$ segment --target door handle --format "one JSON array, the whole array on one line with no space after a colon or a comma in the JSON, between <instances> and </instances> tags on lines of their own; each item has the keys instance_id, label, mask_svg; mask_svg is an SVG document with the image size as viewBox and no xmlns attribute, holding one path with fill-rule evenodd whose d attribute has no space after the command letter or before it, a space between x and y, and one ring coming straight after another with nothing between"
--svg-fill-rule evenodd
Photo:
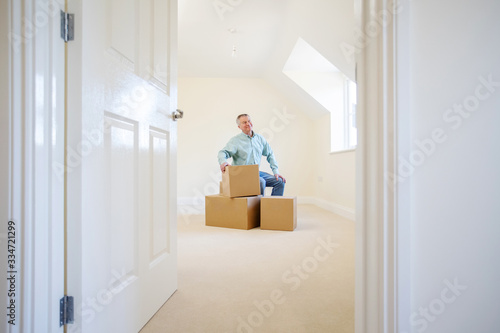
<instances>
[{"instance_id":1,"label":"door handle","mask_svg":"<svg viewBox=\"0 0 500 333\"><path fill-rule=\"evenodd\" d=\"M175 121L178 119L182 119L183 117L184 112L182 110L178 109L177 108L175 112L172 112L172 116L174 122Z\"/></svg>"}]
</instances>

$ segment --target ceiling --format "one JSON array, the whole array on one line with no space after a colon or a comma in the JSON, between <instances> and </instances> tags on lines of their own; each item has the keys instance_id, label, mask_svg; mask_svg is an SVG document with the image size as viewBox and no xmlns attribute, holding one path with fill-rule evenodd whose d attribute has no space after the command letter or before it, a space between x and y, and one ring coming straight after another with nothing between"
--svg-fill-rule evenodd
<instances>
[{"instance_id":1,"label":"ceiling","mask_svg":"<svg viewBox=\"0 0 500 333\"><path fill-rule=\"evenodd\" d=\"M354 65L348 61L339 46L346 42L354 44L354 0L179 0L178 5L179 22L178 29L178 77L247 78L262 78L284 96L311 116L319 116L329 112L326 108L286 75L282 72L299 40L303 40L329 62L352 79L354 75ZM325 67L323 61L316 61L310 58L308 68ZM298 63L294 61L288 63L290 67Z\"/></svg>"},{"instance_id":2,"label":"ceiling","mask_svg":"<svg viewBox=\"0 0 500 333\"><path fill-rule=\"evenodd\" d=\"M288 1L282 0L218 0L179 0L178 54L179 76L198 77L259 77L263 75L269 59L274 51L283 26ZM233 46L235 51L233 56Z\"/></svg>"}]
</instances>

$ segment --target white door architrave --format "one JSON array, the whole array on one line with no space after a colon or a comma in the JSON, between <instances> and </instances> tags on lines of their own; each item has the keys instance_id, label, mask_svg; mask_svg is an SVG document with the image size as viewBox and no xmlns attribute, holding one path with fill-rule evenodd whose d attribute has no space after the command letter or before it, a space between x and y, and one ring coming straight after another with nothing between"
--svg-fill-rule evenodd
<instances>
[{"instance_id":1,"label":"white door architrave","mask_svg":"<svg viewBox=\"0 0 500 333\"><path fill-rule=\"evenodd\" d=\"M379 0L356 0L355 11L357 31L362 32L355 47L357 52L358 116L358 131L356 191L357 195L356 212L356 270L355 329L356 333L383 333L410 332L409 324L410 290L410 252L409 217L404 215L408 210L401 209L400 198L410 196L409 182L398 182L398 156L408 149L408 120L405 116L408 105L408 77L404 55L407 55L408 46L405 37L407 33L410 4L408 0L397 1Z\"/></svg>"},{"instance_id":2,"label":"white door architrave","mask_svg":"<svg viewBox=\"0 0 500 333\"><path fill-rule=\"evenodd\" d=\"M1 142L2 148L8 145L8 167L8 185L2 183L8 191L7 209L8 221L12 221L13 230L7 230L7 221L2 220L1 224L5 229L5 241L1 241L2 251L7 251L11 240L15 239L15 251L8 253L14 256L15 264L9 267L8 277L14 277L14 289L10 283L4 304L15 304L15 309L7 312L15 316L2 315L0 319L0 330L7 332L34 332L42 330L49 332L62 332L63 328L59 326L59 300L64 294L64 226L63 211L64 183L53 171L53 163L62 163L64 154L63 128L64 120L63 96L64 92L64 43L60 36L60 12L63 8L59 1L21 0L2 1L2 24L6 23L8 31L1 34L2 51L8 52L7 88L2 80L2 91L8 95L6 109L1 111L8 113L7 122L2 124L8 128L8 140ZM13 318L15 326L8 322Z\"/></svg>"}]
</instances>

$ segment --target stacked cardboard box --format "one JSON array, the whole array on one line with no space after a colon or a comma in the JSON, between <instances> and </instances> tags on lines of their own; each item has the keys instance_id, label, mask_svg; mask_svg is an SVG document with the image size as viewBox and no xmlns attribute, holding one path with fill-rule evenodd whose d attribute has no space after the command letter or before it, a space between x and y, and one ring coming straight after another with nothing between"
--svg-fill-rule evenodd
<instances>
[{"instance_id":1,"label":"stacked cardboard box","mask_svg":"<svg viewBox=\"0 0 500 333\"><path fill-rule=\"evenodd\" d=\"M230 198L219 194L215 195L206 196L205 201L205 207L206 225L211 226L231 228L248 230L260 226L260 202L261 196L254 196Z\"/></svg>"},{"instance_id":2,"label":"stacked cardboard box","mask_svg":"<svg viewBox=\"0 0 500 333\"><path fill-rule=\"evenodd\" d=\"M262 197L260 194L260 186L258 165L246 165L244 166L228 166L223 174L220 186L220 193L216 195L210 195L205 197L205 217L207 226L213 226L248 230L259 226L263 229L272 230L282 230L293 231L296 227L297 223L296 208L296 197Z\"/></svg>"},{"instance_id":3,"label":"stacked cardboard box","mask_svg":"<svg viewBox=\"0 0 500 333\"><path fill-rule=\"evenodd\" d=\"M237 197L242 197L260 195L260 186L258 165L244 165L240 166L230 166L226 167L226 171L222 174L222 195L232 198Z\"/></svg>"}]
</instances>

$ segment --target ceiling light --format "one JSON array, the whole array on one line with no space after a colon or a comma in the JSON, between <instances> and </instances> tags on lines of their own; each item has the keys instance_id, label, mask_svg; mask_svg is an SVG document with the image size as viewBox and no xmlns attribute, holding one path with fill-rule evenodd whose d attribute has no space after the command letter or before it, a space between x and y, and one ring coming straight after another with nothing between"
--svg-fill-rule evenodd
<instances>
[{"instance_id":1,"label":"ceiling light","mask_svg":"<svg viewBox=\"0 0 500 333\"><path fill-rule=\"evenodd\" d=\"M231 57L236 57L236 37L237 29L235 28L228 28L227 31L234 36L230 38L233 39L233 43L232 48Z\"/></svg>"}]
</instances>

